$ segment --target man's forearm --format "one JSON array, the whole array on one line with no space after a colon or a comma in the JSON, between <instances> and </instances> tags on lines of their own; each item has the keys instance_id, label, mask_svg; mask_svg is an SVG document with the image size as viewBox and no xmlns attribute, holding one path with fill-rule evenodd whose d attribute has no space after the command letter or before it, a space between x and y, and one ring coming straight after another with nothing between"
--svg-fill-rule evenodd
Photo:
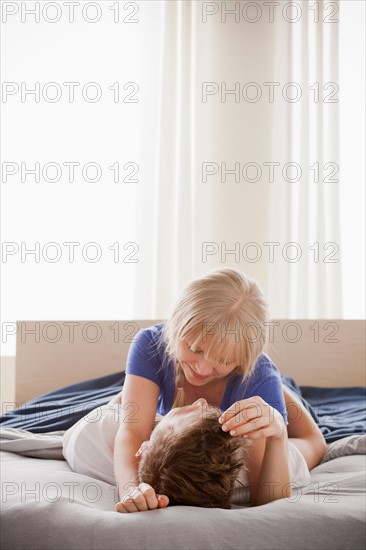
<instances>
[{"instance_id":1,"label":"man's forearm","mask_svg":"<svg viewBox=\"0 0 366 550\"><path fill-rule=\"evenodd\" d=\"M142 442L138 436L132 432L127 430L119 430L116 436L114 450L114 471L116 482L118 487L119 495L121 499L135 487L139 485L138 472L138 463L135 454L138 450Z\"/></svg>"},{"instance_id":2,"label":"man's forearm","mask_svg":"<svg viewBox=\"0 0 366 550\"><path fill-rule=\"evenodd\" d=\"M253 497L251 500L253 506L261 505L279 499L291 496L290 475L288 460L288 437L285 429L280 438L268 437L266 443L261 469L258 478Z\"/></svg>"}]
</instances>

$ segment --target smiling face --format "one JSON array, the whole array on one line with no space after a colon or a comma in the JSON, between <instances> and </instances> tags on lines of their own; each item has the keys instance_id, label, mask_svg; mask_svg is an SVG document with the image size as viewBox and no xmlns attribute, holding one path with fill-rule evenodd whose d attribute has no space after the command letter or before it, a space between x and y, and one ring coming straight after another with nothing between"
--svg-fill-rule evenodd
<instances>
[{"instance_id":1,"label":"smiling face","mask_svg":"<svg viewBox=\"0 0 366 550\"><path fill-rule=\"evenodd\" d=\"M195 386L213 386L227 377L236 367L238 363L235 357L231 361L226 361L220 358L217 363L209 361L205 358L205 354L211 343L212 336L208 335L205 342L200 341L194 349L193 344L193 339L187 338L182 340L179 345L179 350L178 359L184 372L186 380L191 384ZM198 425L203 416L220 418L222 412L219 408L208 404L205 398L200 398L191 405L171 409L158 424L153 431L151 436L150 441L163 430L171 430L176 433L180 433L185 430L194 425ZM148 447L149 441L144 441L135 455L138 460L140 460L145 449Z\"/></svg>"},{"instance_id":2,"label":"smiling face","mask_svg":"<svg viewBox=\"0 0 366 550\"><path fill-rule=\"evenodd\" d=\"M184 372L186 378L189 383L195 386L202 386L208 384L213 384L220 379L227 377L236 367L238 363L236 358L234 357L228 361L219 358L217 362L208 361L205 357L206 352L210 345L212 337L207 335L206 342L200 341L194 348L193 339L187 338L181 341L179 345L179 352L178 359Z\"/></svg>"},{"instance_id":3,"label":"smiling face","mask_svg":"<svg viewBox=\"0 0 366 550\"><path fill-rule=\"evenodd\" d=\"M152 433L149 441L144 441L135 455L139 461L151 440L153 442L156 436L167 430L173 431L176 433L181 433L194 426L199 424L203 417L218 418L221 416L222 411L217 407L208 404L205 398L200 398L190 405L171 409L158 423Z\"/></svg>"}]
</instances>

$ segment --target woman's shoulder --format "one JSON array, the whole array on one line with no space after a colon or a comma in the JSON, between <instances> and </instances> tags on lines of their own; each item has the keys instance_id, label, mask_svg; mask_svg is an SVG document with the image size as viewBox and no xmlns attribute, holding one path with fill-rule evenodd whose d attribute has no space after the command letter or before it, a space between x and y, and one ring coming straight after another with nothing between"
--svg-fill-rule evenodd
<instances>
[{"instance_id":1,"label":"woman's shoulder","mask_svg":"<svg viewBox=\"0 0 366 550\"><path fill-rule=\"evenodd\" d=\"M175 364L168 355L166 347L166 342L163 330L165 323L161 322L147 327L141 328L134 336L129 353L129 362L138 363L142 361L148 361L156 370L164 372L167 371L174 370Z\"/></svg>"},{"instance_id":2,"label":"woman's shoulder","mask_svg":"<svg viewBox=\"0 0 366 550\"><path fill-rule=\"evenodd\" d=\"M272 369L278 370L276 366L268 354L264 352L262 352L258 358L255 364L255 369L261 369L274 370Z\"/></svg>"},{"instance_id":3,"label":"woman's shoulder","mask_svg":"<svg viewBox=\"0 0 366 550\"><path fill-rule=\"evenodd\" d=\"M148 327L146 327L140 328L139 326L137 333L135 334L136 338L138 336L144 338L148 338L147 337L155 341L159 340L161 336L163 327L164 327L164 323L162 321L161 323L157 323Z\"/></svg>"},{"instance_id":4,"label":"woman's shoulder","mask_svg":"<svg viewBox=\"0 0 366 550\"><path fill-rule=\"evenodd\" d=\"M166 367L166 364L168 360L165 347L160 345L162 341L160 337L163 323L158 323L149 327L141 328L135 335L130 346L126 363L126 374L135 374L149 379L156 383L161 387L165 384L165 378L172 369L169 363Z\"/></svg>"},{"instance_id":5,"label":"woman's shoulder","mask_svg":"<svg viewBox=\"0 0 366 550\"><path fill-rule=\"evenodd\" d=\"M142 327L136 326L137 329L132 336L131 344L133 343L138 347L151 347L155 348L161 342L162 332L163 327L165 323L159 323L146 327Z\"/></svg>"},{"instance_id":6,"label":"woman's shoulder","mask_svg":"<svg viewBox=\"0 0 366 550\"><path fill-rule=\"evenodd\" d=\"M251 387L259 383L268 383L272 380L280 378L280 371L274 363L268 354L263 352L257 359L253 368L249 375L247 376L245 381L242 379L241 374L237 375L237 384Z\"/></svg>"},{"instance_id":7,"label":"woman's shoulder","mask_svg":"<svg viewBox=\"0 0 366 550\"><path fill-rule=\"evenodd\" d=\"M231 397L231 401L236 401L256 395L262 397L265 401L273 406L280 400L279 396L282 390L281 379L281 374L267 353L262 353L258 358L252 373L244 378L239 374L233 382L233 389ZM283 405L282 400L280 405Z\"/></svg>"}]
</instances>

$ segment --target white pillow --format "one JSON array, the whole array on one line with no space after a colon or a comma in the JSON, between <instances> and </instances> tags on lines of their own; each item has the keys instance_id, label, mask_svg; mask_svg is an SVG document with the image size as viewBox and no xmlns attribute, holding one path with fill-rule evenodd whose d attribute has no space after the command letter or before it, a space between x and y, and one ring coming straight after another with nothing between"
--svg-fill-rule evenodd
<instances>
[{"instance_id":1,"label":"white pillow","mask_svg":"<svg viewBox=\"0 0 366 550\"><path fill-rule=\"evenodd\" d=\"M323 460L320 464L324 463L330 460L340 457L349 455L366 454L366 435L352 435L347 437L346 437L328 444Z\"/></svg>"}]
</instances>

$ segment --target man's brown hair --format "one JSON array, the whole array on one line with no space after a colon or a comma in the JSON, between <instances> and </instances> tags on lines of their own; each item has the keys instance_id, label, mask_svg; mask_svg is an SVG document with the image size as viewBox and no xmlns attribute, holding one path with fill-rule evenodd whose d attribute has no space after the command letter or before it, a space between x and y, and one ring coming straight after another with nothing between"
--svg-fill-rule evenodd
<instances>
[{"instance_id":1,"label":"man's brown hair","mask_svg":"<svg viewBox=\"0 0 366 550\"><path fill-rule=\"evenodd\" d=\"M212 508L216 507L230 509L230 500L240 469L246 466L237 454L238 449L248 446L248 441L241 438L231 436L228 432L224 432L218 420L221 414L220 408L212 407L209 415L205 415L186 430L176 434L172 425L167 425L165 430L158 430L153 434L139 464L138 473L140 483L144 482L150 484L157 493L168 495L170 505L187 505Z\"/></svg>"}]
</instances>

